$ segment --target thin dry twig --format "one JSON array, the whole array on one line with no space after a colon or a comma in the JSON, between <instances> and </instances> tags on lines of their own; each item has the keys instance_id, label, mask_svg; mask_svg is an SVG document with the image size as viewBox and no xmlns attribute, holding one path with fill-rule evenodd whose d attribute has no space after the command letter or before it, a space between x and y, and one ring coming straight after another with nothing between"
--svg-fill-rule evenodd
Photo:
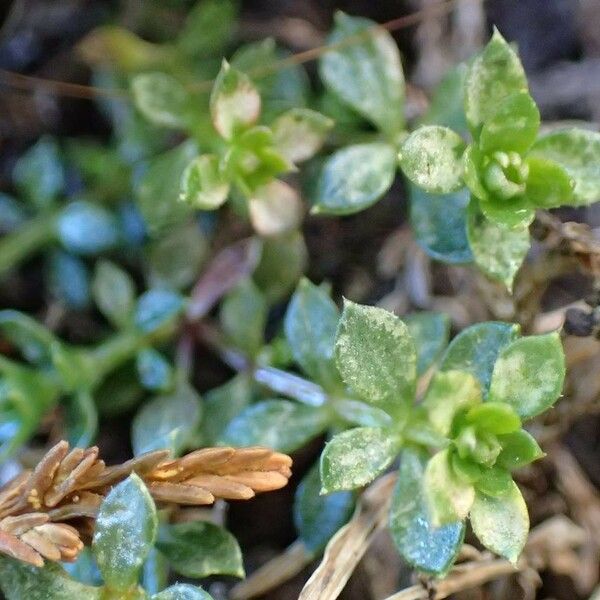
<instances>
[{"instance_id":1,"label":"thin dry twig","mask_svg":"<svg viewBox=\"0 0 600 600\"><path fill-rule=\"evenodd\" d=\"M298 600L333 600L338 597L362 557L377 533L386 524L392 490L397 477L397 473L390 473L379 479L365 491L359 503L355 514L349 522L336 533L327 546L322 561L304 587Z\"/></svg>"}]
</instances>

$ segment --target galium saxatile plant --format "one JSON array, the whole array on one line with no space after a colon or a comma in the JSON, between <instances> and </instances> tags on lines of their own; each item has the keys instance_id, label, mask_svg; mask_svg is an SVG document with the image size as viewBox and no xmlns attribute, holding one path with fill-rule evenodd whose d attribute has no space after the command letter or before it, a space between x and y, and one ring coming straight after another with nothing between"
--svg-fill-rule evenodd
<instances>
[{"instance_id":1,"label":"galium saxatile plant","mask_svg":"<svg viewBox=\"0 0 600 600\"><path fill-rule=\"evenodd\" d=\"M215 499L242 500L287 484L292 454L320 436L327 440L319 460L308 470L294 494L294 521L305 556L318 558L335 532L351 517L359 491L389 469L399 472L387 524L400 555L418 571L442 577L453 567L469 524L483 546L517 564L529 529L527 507L512 475L544 454L527 428L529 421L550 409L561 393L566 368L559 333L523 337L517 324L485 321L462 330L449 344L450 319L440 313L395 314L346 300L340 312L327 286L300 279L307 259L301 228L307 200L316 219L359 213L380 200L401 172L407 178L412 234L429 256L448 263L471 263L509 289L530 247L529 227L537 210L590 204L600 198L600 135L583 129L544 130L516 50L496 31L481 53L448 74L419 123L406 123L404 78L399 51L391 35L368 20L339 13L317 70L324 89L316 98L300 66L276 70L281 53L272 39L246 45L230 55L235 3L204 0L193 9L174 43L151 44L117 27L98 29L80 46L103 86L130 85L133 104L102 103L115 129L109 147L73 145L68 164L76 164L90 197L65 194L60 145L45 137L18 162L13 178L28 207L0 196L0 215L8 215L0 248L0 277L14 270L35 253L50 254L52 293L68 309L98 308L103 329L96 344L69 344L32 318L18 311L0 311L0 330L11 358L0 356L0 453L12 458L56 410L67 442L56 444L32 471L20 475L0 491L0 582L8 598L98 598L209 599L208 593L195 585L167 583L169 571L194 580L214 575L244 576L240 550L232 535L209 521L174 522L179 506L210 505ZM180 349L203 335L237 373L229 381L199 397ZM130 429L133 460L107 468L92 445L100 417L123 413L139 404ZM201 279L210 246L224 233L228 220L245 232L249 221L254 236L247 245L226 247ZM281 323L271 321L296 284ZM199 79L214 79L211 91L196 85ZM67 574L58 564L80 557ZM208 313L219 303L215 321Z\"/></svg>"}]
</instances>

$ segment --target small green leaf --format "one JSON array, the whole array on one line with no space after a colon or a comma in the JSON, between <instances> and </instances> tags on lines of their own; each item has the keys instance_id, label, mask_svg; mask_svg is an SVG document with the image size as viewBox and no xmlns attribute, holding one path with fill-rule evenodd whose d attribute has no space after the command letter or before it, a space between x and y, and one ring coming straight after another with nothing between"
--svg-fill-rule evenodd
<instances>
[{"instance_id":1,"label":"small green leaf","mask_svg":"<svg viewBox=\"0 0 600 600\"><path fill-rule=\"evenodd\" d=\"M154 124L171 128L184 129L189 121L189 112L192 107L192 100L189 93L179 81L170 75L159 72L136 74L131 83L134 103L143 115Z\"/></svg>"},{"instance_id":2,"label":"small green leaf","mask_svg":"<svg viewBox=\"0 0 600 600\"><path fill-rule=\"evenodd\" d=\"M171 227L147 246L145 265L148 271L148 277L151 287L166 287L181 290L196 282L201 267L209 253L207 237L196 221L185 222L178 226Z\"/></svg>"},{"instance_id":3,"label":"small green leaf","mask_svg":"<svg viewBox=\"0 0 600 600\"><path fill-rule=\"evenodd\" d=\"M182 297L174 291L159 288L157 289L150 289L140 296L138 300L134 315L135 325L142 331L148 333L156 331L170 323L180 314L184 307L184 301Z\"/></svg>"},{"instance_id":4,"label":"small green leaf","mask_svg":"<svg viewBox=\"0 0 600 600\"><path fill-rule=\"evenodd\" d=\"M238 2L234 0L201 0L195 4L187 14L185 22L176 42L179 49L191 58L205 58L209 56L219 56L224 53L227 45L236 29L236 21L238 14Z\"/></svg>"},{"instance_id":5,"label":"small green leaf","mask_svg":"<svg viewBox=\"0 0 600 600\"><path fill-rule=\"evenodd\" d=\"M390 531L393 539L402 556L407 562L418 570L437 575L442 575L450 569L462 545L465 531L464 522L458 521L439 527L433 525L427 513L423 489L423 478L427 457L425 453L410 449L405 449L402 454L398 478L392 499L389 520Z\"/></svg>"},{"instance_id":6,"label":"small green leaf","mask_svg":"<svg viewBox=\"0 0 600 600\"><path fill-rule=\"evenodd\" d=\"M495 498L500 498L512 492L512 487L514 484L509 471L499 467L495 466L484 470L482 476L478 478L475 484L477 492Z\"/></svg>"},{"instance_id":7,"label":"small green leaf","mask_svg":"<svg viewBox=\"0 0 600 600\"><path fill-rule=\"evenodd\" d=\"M63 190L65 182L64 170L58 145L54 138L44 135L40 140L23 154L16 163L13 172L13 179L17 187L21 192L36 208L41 209L50 205Z\"/></svg>"},{"instance_id":8,"label":"small green leaf","mask_svg":"<svg viewBox=\"0 0 600 600\"><path fill-rule=\"evenodd\" d=\"M522 154L528 150L535 141L540 123L540 115L537 106L527 91L521 91L504 98L495 111L483 125L479 141L480 150L486 154L491 154L496 151L514 151Z\"/></svg>"},{"instance_id":9,"label":"small green leaf","mask_svg":"<svg viewBox=\"0 0 600 600\"><path fill-rule=\"evenodd\" d=\"M324 84L346 103L368 120L374 123L381 131L393 135L401 131L404 125L404 77L398 49L394 40L387 31L376 27L376 23L368 19L350 16L338 11L335 16L335 26L327 41L334 49L323 54L319 64L319 72ZM345 42L351 38L352 43Z\"/></svg>"},{"instance_id":10,"label":"small green leaf","mask_svg":"<svg viewBox=\"0 0 600 600\"><path fill-rule=\"evenodd\" d=\"M486 218L479 209L477 201L473 197L468 208L467 234L475 262L480 269L491 278L502 282L508 290L512 291L514 279L528 252L531 244L529 230L527 226L508 228Z\"/></svg>"},{"instance_id":11,"label":"small green leaf","mask_svg":"<svg viewBox=\"0 0 600 600\"><path fill-rule=\"evenodd\" d=\"M574 181L565 168L552 160L532 156L527 159L527 164L529 172L526 185L526 195L532 206L542 208L552 208L572 204Z\"/></svg>"},{"instance_id":12,"label":"small green leaf","mask_svg":"<svg viewBox=\"0 0 600 600\"><path fill-rule=\"evenodd\" d=\"M161 391L166 391L172 386L173 380L173 369L167 359L158 351L153 348L144 348L136 355L136 365L141 385L148 390Z\"/></svg>"},{"instance_id":13,"label":"small green leaf","mask_svg":"<svg viewBox=\"0 0 600 600\"><path fill-rule=\"evenodd\" d=\"M321 455L320 470L322 485L321 493L326 494L337 491L350 490L363 486L371 482L388 467L397 455L400 448L401 440L393 431L377 427L361 427L348 430L333 437L327 444Z\"/></svg>"},{"instance_id":14,"label":"small green leaf","mask_svg":"<svg viewBox=\"0 0 600 600\"><path fill-rule=\"evenodd\" d=\"M465 83L465 113L471 130L477 134L484 123L493 117L501 103L510 95L527 90L527 82L524 70L518 56L496 29L491 40L480 54L474 59L469 68Z\"/></svg>"},{"instance_id":15,"label":"small green leaf","mask_svg":"<svg viewBox=\"0 0 600 600\"><path fill-rule=\"evenodd\" d=\"M147 170L139 182L136 189L138 207L147 225L152 233L181 222L188 217L192 209L188 204L179 201L180 185L183 172L190 162L198 153L195 143L189 140L182 144L154 158L149 162Z\"/></svg>"},{"instance_id":16,"label":"small green leaf","mask_svg":"<svg viewBox=\"0 0 600 600\"><path fill-rule=\"evenodd\" d=\"M519 325L498 322L488 322L476 324L465 329L452 340L441 361L440 369L444 371L453 370L465 371L472 374L480 381L485 396L488 389L496 361L501 349L517 338L519 331Z\"/></svg>"},{"instance_id":17,"label":"small green leaf","mask_svg":"<svg viewBox=\"0 0 600 600\"><path fill-rule=\"evenodd\" d=\"M508 404L498 402L488 401L486 403L477 405L470 409L466 416L466 422L476 425L478 430L498 435L509 434L519 430L521 422L518 416L515 412Z\"/></svg>"},{"instance_id":18,"label":"small green leaf","mask_svg":"<svg viewBox=\"0 0 600 600\"><path fill-rule=\"evenodd\" d=\"M307 375L325 387L330 387L338 384L339 376L334 361L334 346L337 328L340 316L338 308L323 288L316 286L306 279L302 279L291 300L286 313L284 323L285 334L293 355L294 359Z\"/></svg>"},{"instance_id":19,"label":"small green leaf","mask_svg":"<svg viewBox=\"0 0 600 600\"><path fill-rule=\"evenodd\" d=\"M212 596L199 587L193 586L189 584L176 584L152 596L150 600L214 600Z\"/></svg>"},{"instance_id":20,"label":"small green leaf","mask_svg":"<svg viewBox=\"0 0 600 600\"><path fill-rule=\"evenodd\" d=\"M298 228L302 220L304 209L298 193L291 185L279 180L273 180L266 184L254 189L249 200L249 217L257 233L263 236L278 236Z\"/></svg>"},{"instance_id":21,"label":"small green leaf","mask_svg":"<svg viewBox=\"0 0 600 600\"><path fill-rule=\"evenodd\" d=\"M388 413L381 409L361 401L348 398L336 398L332 406L336 413L351 424L368 427L380 427L384 428L393 426L394 424L392 419Z\"/></svg>"},{"instance_id":22,"label":"small green leaf","mask_svg":"<svg viewBox=\"0 0 600 600\"><path fill-rule=\"evenodd\" d=\"M442 313L430 312L421 312L403 316L403 320L408 327L410 334L413 339L417 353L417 375L422 375L434 364L448 344L450 331L450 320L448 316Z\"/></svg>"},{"instance_id":23,"label":"small green leaf","mask_svg":"<svg viewBox=\"0 0 600 600\"><path fill-rule=\"evenodd\" d=\"M197 209L206 210L215 210L226 201L229 194L229 185L223 178L219 170L219 160L216 155L208 154L202 154L191 161L182 173L179 200Z\"/></svg>"},{"instance_id":24,"label":"small green leaf","mask_svg":"<svg viewBox=\"0 0 600 600\"><path fill-rule=\"evenodd\" d=\"M290 162L297 163L309 159L321 148L334 124L332 120L318 112L304 108L294 108L284 113L273 122L272 127L276 147Z\"/></svg>"},{"instance_id":25,"label":"small green leaf","mask_svg":"<svg viewBox=\"0 0 600 600\"><path fill-rule=\"evenodd\" d=\"M251 358L255 358L264 344L264 333L266 324L268 307L264 296L252 281L248 279L241 283L228 294L221 305L220 314L220 320L223 330L229 342L235 347L239 349Z\"/></svg>"},{"instance_id":26,"label":"small green leaf","mask_svg":"<svg viewBox=\"0 0 600 600\"><path fill-rule=\"evenodd\" d=\"M231 67L227 62L223 61L221 68L214 85L210 99L210 110L214 127L224 139L231 139L234 135L255 124L259 117L261 105L260 95L250 80L247 75Z\"/></svg>"},{"instance_id":27,"label":"small green leaf","mask_svg":"<svg viewBox=\"0 0 600 600\"><path fill-rule=\"evenodd\" d=\"M114 248L120 240L120 233L117 221L113 215L104 208L86 201L80 200L67 205L60 214L57 223L57 235L64 248L72 253L84 256L98 254Z\"/></svg>"},{"instance_id":28,"label":"small green leaf","mask_svg":"<svg viewBox=\"0 0 600 600\"><path fill-rule=\"evenodd\" d=\"M235 417L226 428L219 440L220 444L242 447L261 445L269 447L281 452L290 453L305 445L309 441L324 431L329 423L329 414L324 408L307 406L283 399L273 399L261 401L248 407Z\"/></svg>"},{"instance_id":29,"label":"small green leaf","mask_svg":"<svg viewBox=\"0 0 600 600\"><path fill-rule=\"evenodd\" d=\"M118 266L108 260L102 260L97 263L92 284L92 291L97 307L107 319L117 327L123 327L131 320L135 298L135 285L130 276Z\"/></svg>"},{"instance_id":30,"label":"small green leaf","mask_svg":"<svg viewBox=\"0 0 600 600\"><path fill-rule=\"evenodd\" d=\"M514 432L499 436L498 439L502 447L502 451L497 458L497 464L509 470L524 466L544 456L544 453L539 446L536 440L526 430L519 430Z\"/></svg>"},{"instance_id":31,"label":"small green leaf","mask_svg":"<svg viewBox=\"0 0 600 600\"><path fill-rule=\"evenodd\" d=\"M396 170L396 157L394 148L390 145L382 143L369 143L349 146L337 151L325 161L317 182L314 204L312 212L320 214L351 214L362 210L370 206L382 196L392 185Z\"/></svg>"},{"instance_id":32,"label":"small green leaf","mask_svg":"<svg viewBox=\"0 0 600 600\"><path fill-rule=\"evenodd\" d=\"M275 238L268 238L263 240L260 261L253 274L254 281L265 295L270 304L274 303L288 294L297 284L305 269L308 258L307 251L303 236L300 232L294 231Z\"/></svg>"},{"instance_id":33,"label":"small green leaf","mask_svg":"<svg viewBox=\"0 0 600 600\"><path fill-rule=\"evenodd\" d=\"M573 197L565 204L577 206L582 205L588 205L600 199L600 174L597 168L600 157L600 132L577 129L569 129L549 133L540 137L533 146L531 153L536 156L554 161L563 167L574 181Z\"/></svg>"},{"instance_id":34,"label":"small green leaf","mask_svg":"<svg viewBox=\"0 0 600 600\"><path fill-rule=\"evenodd\" d=\"M526 505L519 489L513 481L510 493L498 498L491 497L478 492L472 507L470 517L474 533L486 548L506 558L512 563L516 563L526 541L529 528L529 519Z\"/></svg>"},{"instance_id":35,"label":"small green leaf","mask_svg":"<svg viewBox=\"0 0 600 600\"><path fill-rule=\"evenodd\" d=\"M242 373L237 375L223 385L209 391L204 395L203 412L201 426L201 438L203 446L216 446L224 431L230 422L249 405L253 397L253 387L252 382L247 375Z\"/></svg>"},{"instance_id":36,"label":"small green leaf","mask_svg":"<svg viewBox=\"0 0 600 600\"><path fill-rule=\"evenodd\" d=\"M199 424L201 416L200 398L196 391L186 382L180 382L175 390L170 394L156 397L142 407L135 416L132 425L132 445L136 455L159 449L167 449L176 457L189 443Z\"/></svg>"},{"instance_id":37,"label":"small green leaf","mask_svg":"<svg viewBox=\"0 0 600 600\"><path fill-rule=\"evenodd\" d=\"M467 74L468 68L465 63L460 63L449 70L435 89L431 98L429 107L422 121L423 124L435 124L451 128L461 134L469 133L464 112L464 95L465 79Z\"/></svg>"},{"instance_id":38,"label":"small green leaf","mask_svg":"<svg viewBox=\"0 0 600 600\"><path fill-rule=\"evenodd\" d=\"M96 560L106 585L117 590L125 590L136 584L143 563L155 540L157 528L157 518L154 503L147 489L142 481L136 474L132 474L125 480L114 487L105 498L98 512L93 541L93 549Z\"/></svg>"},{"instance_id":39,"label":"small green leaf","mask_svg":"<svg viewBox=\"0 0 600 600\"><path fill-rule=\"evenodd\" d=\"M543 412L552 406L561 394L565 375L565 358L559 334L555 332L549 334L525 337L514 341L502 349L494 368L490 387L489 400L509 404L521 418L528 419Z\"/></svg>"},{"instance_id":40,"label":"small green leaf","mask_svg":"<svg viewBox=\"0 0 600 600\"><path fill-rule=\"evenodd\" d=\"M423 404L428 412L431 423L441 434L446 435L450 433L453 420L458 413L481 403L481 386L478 380L470 373L453 370L436 372L432 379L427 391Z\"/></svg>"},{"instance_id":41,"label":"small green leaf","mask_svg":"<svg viewBox=\"0 0 600 600\"><path fill-rule=\"evenodd\" d=\"M462 155L466 146L462 138L449 128L434 125L422 126L415 131L405 140L399 155L400 165L405 175L416 185L431 193L448 193L456 191L462 187L462 172L463 168Z\"/></svg>"},{"instance_id":42,"label":"small green leaf","mask_svg":"<svg viewBox=\"0 0 600 600\"><path fill-rule=\"evenodd\" d=\"M182 576L194 578L203 578L212 575L231 575L237 577L244 577L241 551L235 537L225 529L203 520L171 525L162 525L159 530L156 546L168 559L173 569Z\"/></svg>"},{"instance_id":43,"label":"small green leaf","mask_svg":"<svg viewBox=\"0 0 600 600\"><path fill-rule=\"evenodd\" d=\"M467 207L470 199L469 190L465 188L450 194L429 194L419 187L409 184L411 227L416 240L426 253L433 258L451 264L459 264L471 262L473 258L467 237Z\"/></svg>"},{"instance_id":44,"label":"small green leaf","mask_svg":"<svg viewBox=\"0 0 600 600\"><path fill-rule=\"evenodd\" d=\"M69 577L62 567L54 563L49 563L43 568L34 567L2 555L0 559L0 587L4 593L7 600L101 600L101 588L93 587L80 583Z\"/></svg>"},{"instance_id":45,"label":"small green leaf","mask_svg":"<svg viewBox=\"0 0 600 600\"><path fill-rule=\"evenodd\" d=\"M149 594L155 594L162 590L168 585L169 573L170 568L166 557L154 547L150 551L146 560L144 563L140 583L144 590Z\"/></svg>"},{"instance_id":46,"label":"small green leaf","mask_svg":"<svg viewBox=\"0 0 600 600\"><path fill-rule=\"evenodd\" d=\"M325 495L320 495L321 483L318 465L314 465L300 483L296 491L294 501L294 523L300 539L309 551L316 555L322 551L331 537L348 521L354 509L355 501L355 495L347 491L337 492Z\"/></svg>"},{"instance_id":47,"label":"small green leaf","mask_svg":"<svg viewBox=\"0 0 600 600\"><path fill-rule=\"evenodd\" d=\"M56 338L50 330L28 315L19 311L10 309L0 310L0 331L4 339L12 345L16 346L28 361L34 363L48 363L51 359L51 346L56 342Z\"/></svg>"},{"instance_id":48,"label":"small green leaf","mask_svg":"<svg viewBox=\"0 0 600 600\"><path fill-rule=\"evenodd\" d=\"M96 435L98 426L98 412L93 397L88 391L82 390L63 401L66 437L72 447L76 447L85 448L91 445Z\"/></svg>"},{"instance_id":49,"label":"small green leaf","mask_svg":"<svg viewBox=\"0 0 600 600\"><path fill-rule=\"evenodd\" d=\"M434 455L428 462L423 477L423 490L432 523L436 526L441 526L463 520L468 514L474 501L475 491L472 485L456 477L450 462L450 454L448 450L442 450Z\"/></svg>"},{"instance_id":50,"label":"small green leaf","mask_svg":"<svg viewBox=\"0 0 600 600\"><path fill-rule=\"evenodd\" d=\"M404 420L414 400L416 381L416 353L413 340L407 327L398 317L380 308L364 306L345 300L335 343L335 358L338 369L344 380L363 400L386 411L397 421Z\"/></svg>"},{"instance_id":51,"label":"small green leaf","mask_svg":"<svg viewBox=\"0 0 600 600\"><path fill-rule=\"evenodd\" d=\"M77 310L82 310L89 307L91 295L90 290L90 276L88 268L84 260L67 252L57 249L50 253L47 270L47 284L52 296L67 308Z\"/></svg>"}]
</instances>

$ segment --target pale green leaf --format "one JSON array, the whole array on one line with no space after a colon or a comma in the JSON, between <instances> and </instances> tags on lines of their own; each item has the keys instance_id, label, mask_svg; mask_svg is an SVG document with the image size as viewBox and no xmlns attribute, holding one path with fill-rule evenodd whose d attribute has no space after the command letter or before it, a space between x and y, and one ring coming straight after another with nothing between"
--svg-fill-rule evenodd
<instances>
[{"instance_id":1,"label":"pale green leaf","mask_svg":"<svg viewBox=\"0 0 600 600\"><path fill-rule=\"evenodd\" d=\"M574 180L573 197L565 204L574 205L587 205L600 200L600 170L598 166L600 162L600 133L581 129L567 129L569 130L555 131L541 136L536 142L531 151L533 155L554 161L563 167Z\"/></svg>"},{"instance_id":2,"label":"pale green leaf","mask_svg":"<svg viewBox=\"0 0 600 600\"><path fill-rule=\"evenodd\" d=\"M259 93L247 75L231 67L227 62L224 60L213 88L210 99L210 109L214 127L224 139L231 139L234 135L255 124L260 114L261 102Z\"/></svg>"},{"instance_id":3,"label":"pale green leaf","mask_svg":"<svg viewBox=\"0 0 600 600\"><path fill-rule=\"evenodd\" d=\"M508 96L515 93L527 90L527 82L524 70L518 56L496 29L491 40L480 54L474 59L469 68L465 83L465 111L470 128L478 134L481 126L493 116L501 102Z\"/></svg>"},{"instance_id":4,"label":"pale green leaf","mask_svg":"<svg viewBox=\"0 0 600 600\"><path fill-rule=\"evenodd\" d=\"M526 196L531 205L537 208L553 208L571 204L575 182L565 168L552 160L532 156L527 159L528 175L526 185Z\"/></svg>"},{"instance_id":5,"label":"pale green leaf","mask_svg":"<svg viewBox=\"0 0 600 600\"><path fill-rule=\"evenodd\" d=\"M433 525L427 513L425 499L423 495L423 476L427 459L426 453L417 450L407 449L402 452L397 483L393 494L389 518L389 526L392 537L403 558L412 566L421 571L442 576L452 565L462 545L466 526L461 520L438 527Z\"/></svg>"},{"instance_id":6,"label":"pale green leaf","mask_svg":"<svg viewBox=\"0 0 600 600\"><path fill-rule=\"evenodd\" d=\"M338 308L324 289L316 286L306 279L302 279L291 300L286 313L284 323L285 334L293 355L294 359L307 375L322 385L327 386L336 385L339 381L339 376L334 361L334 346L337 328L340 316Z\"/></svg>"},{"instance_id":7,"label":"pale green leaf","mask_svg":"<svg viewBox=\"0 0 600 600\"><path fill-rule=\"evenodd\" d=\"M85 585L73 579L57 564L51 562L41 569L7 557L1 554L0 559L0 586L7 600L101 600L101 588Z\"/></svg>"},{"instance_id":8,"label":"pale green leaf","mask_svg":"<svg viewBox=\"0 0 600 600\"><path fill-rule=\"evenodd\" d=\"M157 528L157 517L154 503L145 485L136 474L132 474L125 480L114 487L105 498L98 512L93 540L93 549L96 560L106 585L118 590L125 590L136 584L143 563L155 540Z\"/></svg>"},{"instance_id":9,"label":"pale green leaf","mask_svg":"<svg viewBox=\"0 0 600 600\"><path fill-rule=\"evenodd\" d=\"M376 202L392 185L396 170L396 156L394 148L390 145L378 142L348 146L337 151L325 161L317 182L312 212L320 214L350 214L361 211Z\"/></svg>"},{"instance_id":10,"label":"pale green leaf","mask_svg":"<svg viewBox=\"0 0 600 600\"><path fill-rule=\"evenodd\" d=\"M561 395L565 374L565 358L559 334L555 332L543 335L524 337L514 341L502 349L496 362L491 379L489 400L509 404L521 418L528 419L543 412L552 406Z\"/></svg>"},{"instance_id":11,"label":"pale green leaf","mask_svg":"<svg viewBox=\"0 0 600 600\"><path fill-rule=\"evenodd\" d=\"M540 115L537 106L527 91L521 91L504 98L490 118L484 123L479 140L479 145L482 152L486 154L491 154L496 151L513 151L523 154L532 146L536 138L540 123Z\"/></svg>"},{"instance_id":12,"label":"pale green leaf","mask_svg":"<svg viewBox=\"0 0 600 600\"><path fill-rule=\"evenodd\" d=\"M526 541L529 528L529 519L526 505L517 485L513 482L509 493L501 497L496 498L477 492L470 514L471 523L474 533L486 548L506 558L513 563L517 561Z\"/></svg>"},{"instance_id":13,"label":"pale green leaf","mask_svg":"<svg viewBox=\"0 0 600 600\"><path fill-rule=\"evenodd\" d=\"M468 515L475 497L475 491L472 485L456 477L450 463L450 455L448 450L442 450L436 454L428 461L423 478L423 490L432 523L436 526L440 526L463 520Z\"/></svg>"},{"instance_id":14,"label":"pale green leaf","mask_svg":"<svg viewBox=\"0 0 600 600\"><path fill-rule=\"evenodd\" d=\"M151 597L151 600L214 600L213 597L201 588L187 584L175 584L156 594Z\"/></svg>"},{"instance_id":15,"label":"pale green leaf","mask_svg":"<svg viewBox=\"0 0 600 600\"><path fill-rule=\"evenodd\" d=\"M497 464L505 468L510 470L524 466L544 456L544 454L537 442L527 431L522 429L514 432L499 436L498 439L503 449L497 457Z\"/></svg>"},{"instance_id":16,"label":"pale green leaf","mask_svg":"<svg viewBox=\"0 0 600 600\"><path fill-rule=\"evenodd\" d=\"M145 404L135 415L132 425L132 445L136 455L159 449L168 449L175 457L190 444L191 439L199 424L201 417L201 410L200 397L191 385L183 381L178 383L176 389L168 394L156 397Z\"/></svg>"},{"instance_id":17,"label":"pale green leaf","mask_svg":"<svg viewBox=\"0 0 600 600\"><path fill-rule=\"evenodd\" d=\"M491 278L502 282L511 292L514 279L528 252L531 244L529 231L528 227L507 228L486 218L480 211L476 199L471 199L468 209L467 234L475 262L480 269Z\"/></svg>"},{"instance_id":18,"label":"pale green leaf","mask_svg":"<svg viewBox=\"0 0 600 600\"><path fill-rule=\"evenodd\" d=\"M380 308L364 306L345 300L335 344L335 356L337 367L345 382L365 401L386 411L397 421L405 418L414 399L416 382L416 353L413 340L407 326L397 317L391 313Z\"/></svg>"},{"instance_id":19,"label":"pale green leaf","mask_svg":"<svg viewBox=\"0 0 600 600\"><path fill-rule=\"evenodd\" d=\"M385 133L395 134L402 130L404 123L404 78L398 49L394 40L387 31L376 27L376 23L368 19L350 16L338 11L335 16L335 26L326 43L335 47L322 55L319 66L320 75L326 86L366 119L372 122ZM351 38L352 43L345 42Z\"/></svg>"},{"instance_id":20,"label":"pale green leaf","mask_svg":"<svg viewBox=\"0 0 600 600\"><path fill-rule=\"evenodd\" d=\"M119 328L124 326L131 320L135 299L135 285L129 274L113 263L106 260L102 260L97 263L92 284L92 291L97 307L108 320Z\"/></svg>"},{"instance_id":21,"label":"pale green leaf","mask_svg":"<svg viewBox=\"0 0 600 600\"><path fill-rule=\"evenodd\" d=\"M478 380L470 373L453 370L436 372L431 381L424 399L424 405L428 412L430 421L441 434L448 435L454 418L459 412L481 403L481 386Z\"/></svg>"},{"instance_id":22,"label":"pale green leaf","mask_svg":"<svg viewBox=\"0 0 600 600\"><path fill-rule=\"evenodd\" d=\"M270 399L261 401L246 408L233 419L225 429L219 440L220 445L230 445L238 447L265 446L281 452L293 452L324 431L329 423L329 415L325 408L308 406L283 399Z\"/></svg>"},{"instance_id":23,"label":"pale green leaf","mask_svg":"<svg viewBox=\"0 0 600 600\"><path fill-rule=\"evenodd\" d=\"M231 344L251 358L255 358L264 343L264 336L267 317L268 307L264 296L255 284L250 279L246 279L233 289L225 298L221 305L219 316L223 331Z\"/></svg>"},{"instance_id":24,"label":"pale green leaf","mask_svg":"<svg viewBox=\"0 0 600 600\"><path fill-rule=\"evenodd\" d=\"M275 146L290 162L297 163L309 159L321 148L334 124L332 120L318 112L304 108L294 108L280 115L272 124Z\"/></svg>"},{"instance_id":25,"label":"pale green leaf","mask_svg":"<svg viewBox=\"0 0 600 600\"><path fill-rule=\"evenodd\" d=\"M400 165L405 175L416 185L431 193L448 193L456 191L462 187L462 172L463 168L462 155L466 146L462 138L456 133L450 129L435 125L427 125L418 129L409 136L403 144L399 155Z\"/></svg>"},{"instance_id":26,"label":"pale green leaf","mask_svg":"<svg viewBox=\"0 0 600 600\"><path fill-rule=\"evenodd\" d=\"M221 206L227 199L229 192L229 184L223 179L219 170L219 161L217 156L210 154L204 154L197 157L189 163L182 174L179 200L195 208L203 210L214 210Z\"/></svg>"},{"instance_id":27,"label":"pale green leaf","mask_svg":"<svg viewBox=\"0 0 600 600\"><path fill-rule=\"evenodd\" d=\"M171 128L184 129L189 122L189 116L192 100L190 95L183 85L176 79L170 75L160 72L137 74L131 82L134 103L143 115L154 124Z\"/></svg>"},{"instance_id":28,"label":"pale green leaf","mask_svg":"<svg viewBox=\"0 0 600 600\"><path fill-rule=\"evenodd\" d=\"M350 490L364 486L373 480L388 467L397 455L401 444L400 438L391 431L377 427L362 427L348 430L333 437L327 444L321 455L320 466L320 471L322 486L321 493L326 494L332 492L344 490Z\"/></svg>"},{"instance_id":29,"label":"pale green leaf","mask_svg":"<svg viewBox=\"0 0 600 600\"><path fill-rule=\"evenodd\" d=\"M249 213L250 219L257 233L263 236L278 236L294 230L299 227L304 212L304 208L297 191L290 185L282 181L275 179L266 184L254 189L249 200Z\"/></svg>"}]
</instances>

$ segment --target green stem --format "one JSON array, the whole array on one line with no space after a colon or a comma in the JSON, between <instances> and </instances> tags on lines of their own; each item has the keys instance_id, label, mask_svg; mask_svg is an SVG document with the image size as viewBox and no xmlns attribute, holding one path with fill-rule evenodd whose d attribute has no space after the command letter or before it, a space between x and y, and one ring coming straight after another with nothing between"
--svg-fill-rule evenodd
<instances>
[{"instance_id":1,"label":"green stem","mask_svg":"<svg viewBox=\"0 0 600 600\"><path fill-rule=\"evenodd\" d=\"M90 361L94 368L95 382L97 384L109 373L128 360L150 341L149 336L134 330L128 330L116 334L93 348L89 350Z\"/></svg>"},{"instance_id":2,"label":"green stem","mask_svg":"<svg viewBox=\"0 0 600 600\"><path fill-rule=\"evenodd\" d=\"M43 213L38 215L23 225L22 227L0 239L0 277L3 276L25 259L34 253L40 248L50 242L55 238L55 231L57 211L49 213Z\"/></svg>"}]
</instances>

